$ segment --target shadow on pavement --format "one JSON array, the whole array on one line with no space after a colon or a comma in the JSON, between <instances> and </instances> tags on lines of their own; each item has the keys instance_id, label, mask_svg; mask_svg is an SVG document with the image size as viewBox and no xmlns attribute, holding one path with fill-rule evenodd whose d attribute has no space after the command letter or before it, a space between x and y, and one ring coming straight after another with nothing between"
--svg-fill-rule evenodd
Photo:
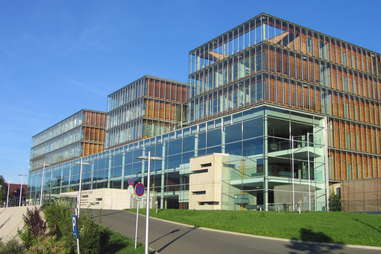
<instances>
[{"instance_id":1,"label":"shadow on pavement","mask_svg":"<svg viewBox=\"0 0 381 254\"><path fill-rule=\"evenodd\" d=\"M314 232L310 229L300 228L300 240L295 238L291 239L291 244L286 246L292 250L288 254L295 254L301 251L307 254L329 254L333 253L338 250L342 249L343 247L342 243L338 243L328 236L321 232ZM303 241L315 242L317 243L308 243ZM336 243L334 244L325 244L327 243ZM299 241L302 240L303 242Z\"/></svg>"},{"instance_id":2,"label":"shadow on pavement","mask_svg":"<svg viewBox=\"0 0 381 254\"><path fill-rule=\"evenodd\" d=\"M161 252L169 246L191 232L196 229L197 229L197 227L193 227L191 228L167 243L158 249L157 250L156 252L159 253ZM180 231L181 230L176 229L158 238L161 238L167 235ZM159 240L157 239L153 240L155 241Z\"/></svg>"},{"instance_id":3,"label":"shadow on pavement","mask_svg":"<svg viewBox=\"0 0 381 254\"><path fill-rule=\"evenodd\" d=\"M151 241L149 244L152 244L157 241L167 236L180 231L180 229L175 229L171 231Z\"/></svg>"},{"instance_id":4,"label":"shadow on pavement","mask_svg":"<svg viewBox=\"0 0 381 254\"><path fill-rule=\"evenodd\" d=\"M97 209L80 209L86 212L85 213L89 216L94 219L100 217L104 217L113 215L126 212L127 211L121 210L117 210L109 211L111 210L105 211L104 211Z\"/></svg>"},{"instance_id":5,"label":"shadow on pavement","mask_svg":"<svg viewBox=\"0 0 381 254\"><path fill-rule=\"evenodd\" d=\"M12 217L9 217L0 225L0 229L4 227L11 218Z\"/></svg>"}]
</instances>

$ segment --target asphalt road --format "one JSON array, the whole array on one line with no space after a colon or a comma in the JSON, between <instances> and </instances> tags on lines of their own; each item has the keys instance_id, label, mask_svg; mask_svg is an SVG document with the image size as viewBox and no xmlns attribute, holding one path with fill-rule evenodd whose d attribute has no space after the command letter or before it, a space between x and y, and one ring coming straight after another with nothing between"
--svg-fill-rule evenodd
<instances>
[{"instance_id":1,"label":"asphalt road","mask_svg":"<svg viewBox=\"0 0 381 254\"><path fill-rule=\"evenodd\" d=\"M284 253L291 254L345 254L380 254L381 250L373 250L345 247L347 246L304 243L295 241L284 241L264 239L227 233L215 232L198 228L188 227L161 221L151 218L150 221L150 247L162 254L255 254L280 254ZM87 210L93 214L94 218L97 222L129 237L133 238L135 233L135 221L136 215L126 211L104 210ZM138 242L144 242L145 226L145 216L139 216L139 225Z\"/></svg>"}]
</instances>

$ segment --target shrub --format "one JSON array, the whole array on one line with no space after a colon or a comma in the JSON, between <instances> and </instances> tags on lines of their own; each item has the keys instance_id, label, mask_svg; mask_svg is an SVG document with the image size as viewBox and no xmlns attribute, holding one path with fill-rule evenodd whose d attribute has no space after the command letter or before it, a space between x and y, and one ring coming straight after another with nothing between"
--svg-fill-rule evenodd
<instances>
[{"instance_id":1,"label":"shrub","mask_svg":"<svg viewBox=\"0 0 381 254\"><path fill-rule=\"evenodd\" d=\"M17 240L13 239L5 243L2 242L0 238L0 253L13 254L19 254L23 253L24 249L22 245Z\"/></svg>"},{"instance_id":2,"label":"shrub","mask_svg":"<svg viewBox=\"0 0 381 254\"><path fill-rule=\"evenodd\" d=\"M29 229L25 226L24 226L23 230L19 231L18 230L18 234L24 245L27 249L31 247L37 240L37 238L35 238Z\"/></svg>"},{"instance_id":3,"label":"shrub","mask_svg":"<svg viewBox=\"0 0 381 254\"><path fill-rule=\"evenodd\" d=\"M80 245L81 253L86 254L92 254L101 253L100 251L101 247L100 243L101 239L101 230L99 226L87 216L81 216L79 221L79 225Z\"/></svg>"},{"instance_id":4,"label":"shrub","mask_svg":"<svg viewBox=\"0 0 381 254\"><path fill-rule=\"evenodd\" d=\"M332 193L329 198L329 205L330 211L341 211L341 200L340 196L335 194L336 193Z\"/></svg>"},{"instance_id":5,"label":"shrub","mask_svg":"<svg viewBox=\"0 0 381 254\"><path fill-rule=\"evenodd\" d=\"M58 203L51 203L51 204L44 206L43 210L48 227L49 231L49 233L54 235L59 239L64 236L71 235L71 217L72 213L71 208L62 204Z\"/></svg>"},{"instance_id":6,"label":"shrub","mask_svg":"<svg viewBox=\"0 0 381 254\"><path fill-rule=\"evenodd\" d=\"M29 248L36 242L38 238L40 238L44 236L46 232L46 223L41 217L39 209L35 208L33 209L27 209L27 211L25 215L23 215L24 225L23 230L19 231L18 232L20 238L23 242L25 247Z\"/></svg>"},{"instance_id":7,"label":"shrub","mask_svg":"<svg viewBox=\"0 0 381 254\"><path fill-rule=\"evenodd\" d=\"M70 253L73 252L75 244L74 240L72 236L72 222L71 220L72 212L71 208L67 205L63 203L57 202L52 203L44 206L43 209L48 228L49 234L54 236L57 241L61 241L65 244L64 248Z\"/></svg>"},{"instance_id":8,"label":"shrub","mask_svg":"<svg viewBox=\"0 0 381 254\"><path fill-rule=\"evenodd\" d=\"M71 250L66 250L64 241L57 241L57 239L53 236L47 236L43 238L41 238L32 246L28 249L26 253L29 254L35 254L39 253L43 254L47 253L52 254L64 254L71 253Z\"/></svg>"}]
</instances>

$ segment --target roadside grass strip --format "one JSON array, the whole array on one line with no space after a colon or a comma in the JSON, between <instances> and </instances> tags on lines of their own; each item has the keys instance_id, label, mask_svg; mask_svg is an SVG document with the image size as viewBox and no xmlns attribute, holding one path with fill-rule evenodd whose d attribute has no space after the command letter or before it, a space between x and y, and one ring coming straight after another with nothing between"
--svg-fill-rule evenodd
<instances>
[{"instance_id":1,"label":"roadside grass strip","mask_svg":"<svg viewBox=\"0 0 381 254\"><path fill-rule=\"evenodd\" d=\"M381 215L358 213L330 212L305 212L300 214L291 212L271 212L249 211L205 211L169 209L165 210L159 210L157 215L152 209L151 216L171 221L202 227L256 235L314 242L319 242L345 244L375 246L381 246ZM144 208L141 213L145 214ZM130 211L135 212L132 208Z\"/></svg>"}]
</instances>

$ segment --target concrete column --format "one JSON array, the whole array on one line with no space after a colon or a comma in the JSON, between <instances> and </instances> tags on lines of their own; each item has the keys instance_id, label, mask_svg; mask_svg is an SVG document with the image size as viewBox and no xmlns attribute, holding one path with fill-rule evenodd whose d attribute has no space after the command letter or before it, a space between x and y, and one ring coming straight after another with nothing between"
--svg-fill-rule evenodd
<instances>
[{"instance_id":1,"label":"concrete column","mask_svg":"<svg viewBox=\"0 0 381 254\"><path fill-rule=\"evenodd\" d=\"M268 211L268 130L267 126L268 126L267 120L267 116L265 116L264 119L264 199L263 197L264 203L264 210L267 211Z\"/></svg>"}]
</instances>

